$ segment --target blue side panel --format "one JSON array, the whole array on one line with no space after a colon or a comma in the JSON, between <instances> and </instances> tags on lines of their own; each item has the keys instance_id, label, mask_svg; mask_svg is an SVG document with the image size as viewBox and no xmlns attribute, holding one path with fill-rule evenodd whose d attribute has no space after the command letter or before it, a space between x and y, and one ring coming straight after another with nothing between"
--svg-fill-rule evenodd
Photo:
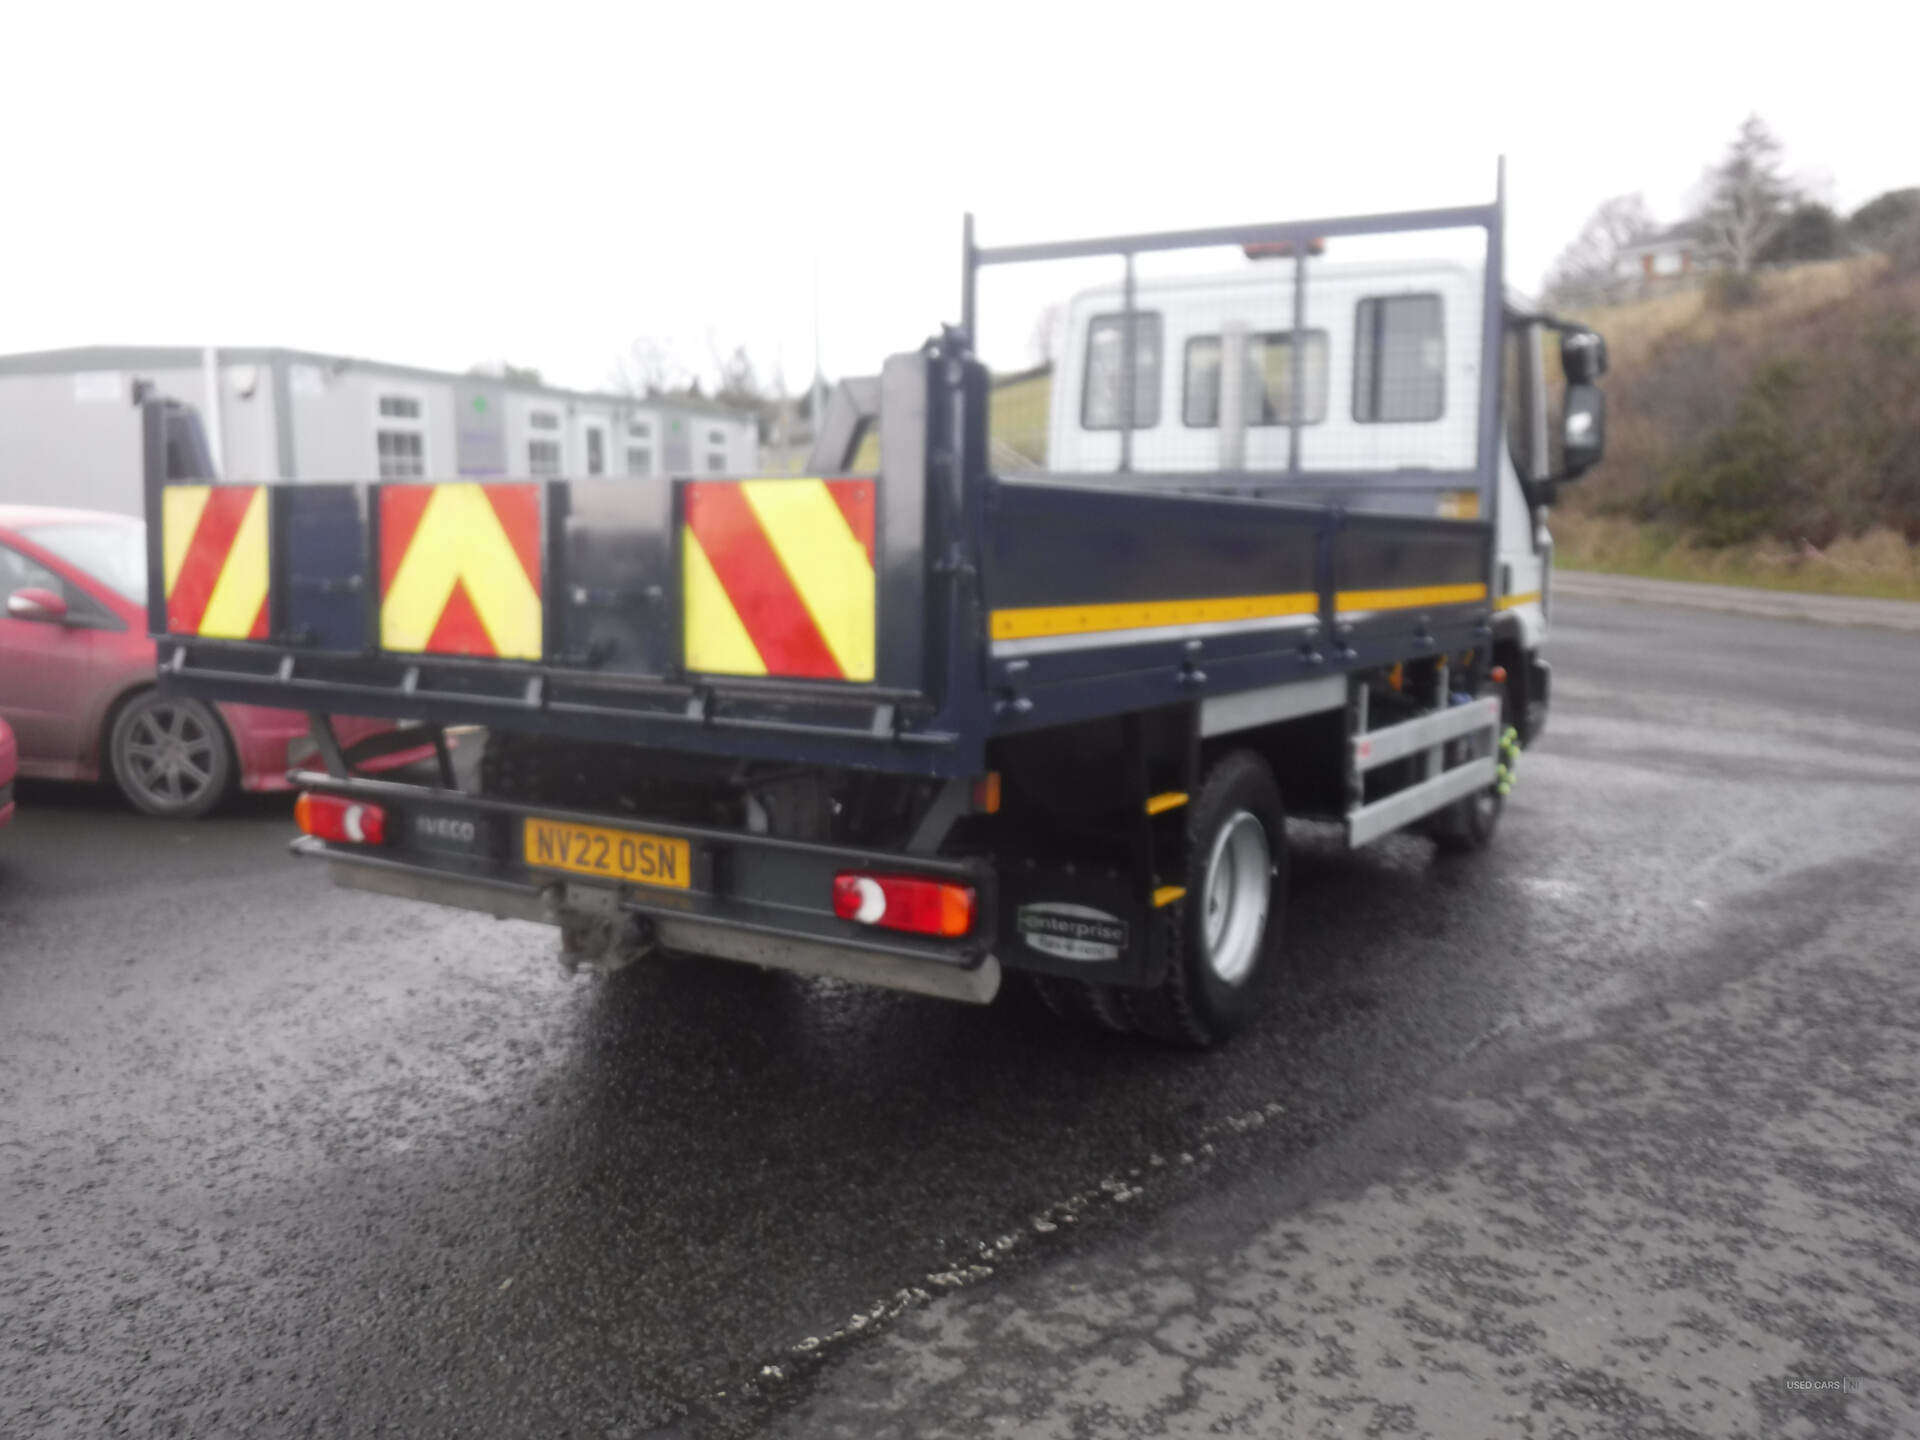
<instances>
[{"instance_id":1,"label":"blue side panel","mask_svg":"<svg viewBox=\"0 0 1920 1440\"><path fill-rule=\"evenodd\" d=\"M1334 587L1337 591L1456 585L1489 580L1492 522L1354 513L1342 516L1334 539Z\"/></svg>"},{"instance_id":2,"label":"blue side panel","mask_svg":"<svg viewBox=\"0 0 1920 1440\"><path fill-rule=\"evenodd\" d=\"M991 493L982 572L990 609L1129 603L1309 592L1316 590L1316 537L1324 522L1324 512L1308 507L1230 497L1122 491L1093 484L1000 482Z\"/></svg>"},{"instance_id":3,"label":"blue side panel","mask_svg":"<svg viewBox=\"0 0 1920 1440\"><path fill-rule=\"evenodd\" d=\"M368 550L361 487L349 484L287 485L283 493L287 587L287 633L303 648L357 653L366 647L369 634L368 607L376 588L374 577L366 575Z\"/></svg>"}]
</instances>

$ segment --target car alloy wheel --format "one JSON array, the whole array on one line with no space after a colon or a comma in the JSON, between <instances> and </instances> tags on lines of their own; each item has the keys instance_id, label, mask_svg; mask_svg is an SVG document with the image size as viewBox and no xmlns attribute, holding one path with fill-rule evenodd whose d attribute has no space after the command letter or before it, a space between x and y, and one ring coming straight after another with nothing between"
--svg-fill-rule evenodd
<instances>
[{"instance_id":1,"label":"car alloy wheel","mask_svg":"<svg viewBox=\"0 0 1920 1440\"><path fill-rule=\"evenodd\" d=\"M113 774L125 796L139 809L158 816L189 817L201 815L218 803L228 787L232 769L225 735L215 714L199 701L150 694L134 699L119 715L112 739Z\"/></svg>"}]
</instances>

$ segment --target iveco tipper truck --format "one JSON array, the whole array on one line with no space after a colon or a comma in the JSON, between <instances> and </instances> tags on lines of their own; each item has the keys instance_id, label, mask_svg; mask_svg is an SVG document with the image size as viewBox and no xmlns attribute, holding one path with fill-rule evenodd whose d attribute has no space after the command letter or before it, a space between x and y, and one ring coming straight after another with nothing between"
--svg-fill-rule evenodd
<instances>
[{"instance_id":1,"label":"iveco tipper truck","mask_svg":"<svg viewBox=\"0 0 1920 1440\"><path fill-rule=\"evenodd\" d=\"M324 864L338 884L557 925L564 956L614 970L655 950L774 966L984 1003L1018 970L1069 1018L1198 1047L1234 1032L1283 980L1288 815L1336 821L1352 846L1407 828L1465 850L1492 837L1521 752L1545 724L1551 544L1544 520L1557 488L1599 460L1604 426L1602 340L1511 297L1503 285L1501 200L1483 206L986 248L966 228L960 324L833 394L804 476L438 480L240 485L211 482L177 438L178 408L147 401L151 621L170 694L309 709L321 768L299 773L297 854ZM992 435L993 381L977 354L978 282L989 268L1098 259L1110 276L1060 307L1044 446L1012 447ZM323 717L329 711L412 719L442 744L438 785L358 779ZM442 739L449 726L485 727L478 773L459 784ZM1195 274L1167 274L1171 253L1194 252Z\"/></svg>"}]
</instances>

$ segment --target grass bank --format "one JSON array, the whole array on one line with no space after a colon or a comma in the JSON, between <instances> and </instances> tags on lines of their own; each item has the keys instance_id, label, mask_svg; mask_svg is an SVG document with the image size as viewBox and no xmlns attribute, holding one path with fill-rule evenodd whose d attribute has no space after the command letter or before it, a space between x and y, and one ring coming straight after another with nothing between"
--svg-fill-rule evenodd
<instances>
[{"instance_id":1,"label":"grass bank","mask_svg":"<svg viewBox=\"0 0 1920 1440\"><path fill-rule=\"evenodd\" d=\"M1920 551L1891 529L1877 528L1859 537L1839 539L1821 550L1801 549L1768 540L1711 548L1697 543L1683 531L1664 526L1580 513L1562 508L1551 516L1557 565L1567 569L1793 591L1920 601Z\"/></svg>"}]
</instances>

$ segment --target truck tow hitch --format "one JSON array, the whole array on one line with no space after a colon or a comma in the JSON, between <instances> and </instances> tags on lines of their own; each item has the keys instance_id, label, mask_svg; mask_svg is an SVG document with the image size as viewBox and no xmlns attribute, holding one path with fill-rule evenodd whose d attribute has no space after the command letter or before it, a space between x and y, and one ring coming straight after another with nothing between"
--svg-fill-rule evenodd
<instances>
[{"instance_id":1,"label":"truck tow hitch","mask_svg":"<svg viewBox=\"0 0 1920 1440\"><path fill-rule=\"evenodd\" d=\"M597 887L553 883L543 889L541 899L546 912L560 930L559 964L569 976L577 972L583 965L608 975L623 970L653 950L656 942L655 926L650 918L620 909L616 892Z\"/></svg>"}]
</instances>

